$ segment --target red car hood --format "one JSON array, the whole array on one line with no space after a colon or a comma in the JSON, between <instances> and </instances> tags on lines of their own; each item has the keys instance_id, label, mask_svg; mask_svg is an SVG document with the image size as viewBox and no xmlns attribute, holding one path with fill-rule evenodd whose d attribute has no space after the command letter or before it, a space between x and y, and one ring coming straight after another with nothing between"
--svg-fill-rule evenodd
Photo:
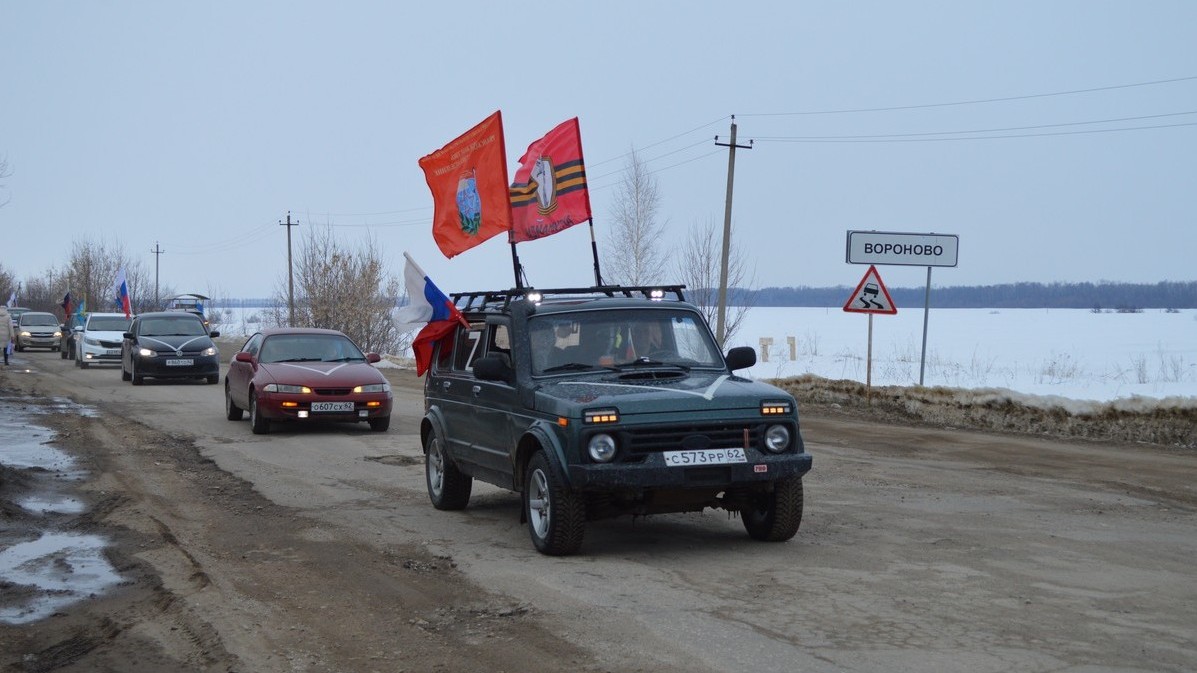
<instances>
[{"instance_id":1,"label":"red car hood","mask_svg":"<svg viewBox=\"0 0 1197 673\"><path fill-rule=\"evenodd\" d=\"M352 387L358 385L386 382L385 376L370 364L362 362L312 362L274 363L260 364L255 378L279 384L304 385L311 387Z\"/></svg>"}]
</instances>

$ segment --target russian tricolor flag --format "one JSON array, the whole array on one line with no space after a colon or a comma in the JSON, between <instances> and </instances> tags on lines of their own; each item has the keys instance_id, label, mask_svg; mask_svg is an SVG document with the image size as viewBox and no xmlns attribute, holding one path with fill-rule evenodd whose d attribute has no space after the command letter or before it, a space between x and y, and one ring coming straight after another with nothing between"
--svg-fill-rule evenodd
<instances>
[{"instance_id":1,"label":"russian tricolor flag","mask_svg":"<svg viewBox=\"0 0 1197 673\"><path fill-rule=\"evenodd\" d=\"M461 324L468 329L469 324L455 305L428 277L408 253L403 252L406 260L404 276L410 304L394 311L393 319L397 329L401 334L420 327L420 329L412 344L418 376L422 376L430 367L435 343L452 334L456 325Z\"/></svg>"},{"instance_id":2,"label":"russian tricolor flag","mask_svg":"<svg viewBox=\"0 0 1197 673\"><path fill-rule=\"evenodd\" d=\"M116 280L113 287L113 291L115 294L114 301L123 311L126 318L131 317L131 305L129 292L126 278L125 269L121 268L118 272Z\"/></svg>"}]
</instances>

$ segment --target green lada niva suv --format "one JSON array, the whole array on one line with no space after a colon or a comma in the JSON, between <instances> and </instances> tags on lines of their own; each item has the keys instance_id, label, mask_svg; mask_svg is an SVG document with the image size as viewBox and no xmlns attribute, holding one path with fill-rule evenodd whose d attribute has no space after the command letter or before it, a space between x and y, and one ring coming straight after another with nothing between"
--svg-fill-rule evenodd
<instances>
[{"instance_id":1,"label":"green lada niva suv","mask_svg":"<svg viewBox=\"0 0 1197 673\"><path fill-rule=\"evenodd\" d=\"M466 508L475 478L522 494L521 516L538 551L555 556L576 553L582 544L586 522L609 517L695 511L711 507L738 513L749 536L758 540L785 541L797 534L803 513L803 475L811 469L812 457L804 451L795 399L775 386L737 376L734 372L756 364L755 350L744 346L722 353L699 309L684 300L683 287L600 287L550 290L521 289L454 294L453 301L468 322L437 343L424 386L426 412L421 424L428 492L433 505L442 511Z\"/></svg>"}]
</instances>

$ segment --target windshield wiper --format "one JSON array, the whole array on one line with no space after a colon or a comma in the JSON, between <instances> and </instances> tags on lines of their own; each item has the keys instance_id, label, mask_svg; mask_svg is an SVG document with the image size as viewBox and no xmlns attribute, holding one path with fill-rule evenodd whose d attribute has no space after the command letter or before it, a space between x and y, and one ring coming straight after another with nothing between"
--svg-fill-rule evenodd
<instances>
[{"instance_id":1,"label":"windshield wiper","mask_svg":"<svg viewBox=\"0 0 1197 673\"><path fill-rule=\"evenodd\" d=\"M343 356L345 357L324 359L320 361L327 362L336 362L359 361L363 361L366 359L362 357L348 356Z\"/></svg>"},{"instance_id":2,"label":"windshield wiper","mask_svg":"<svg viewBox=\"0 0 1197 673\"><path fill-rule=\"evenodd\" d=\"M305 357L295 357L291 358L288 358L273 360L268 363L303 362L316 361L321 361L321 358Z\"/></svg>"},{"instance_id":3,"label":"windshield wiper","mask_svg":"<svg viewBox=\"0 0 1197 673\"><path fill-rule=\"evenodd\" d=\"M635 367L650 366L669 367L676 368L687 372L691 371L691 367L683 364L667 362L655 360L645 357L640 357L635 360L618 364L618 368L627 367Z\"/></svg>"},{"instance_id":4,"label":"windshield wiper","mask_svg":"<svg viewBox=\"0 0 1197 673\"><path fill-rule=\"evenodd\" d=\"M563 371L576 371L602 369L617 371L617 369L613 367L575 362L570 362L544 369L541 373L549 373Z\"/></svg>"}]
</instances>

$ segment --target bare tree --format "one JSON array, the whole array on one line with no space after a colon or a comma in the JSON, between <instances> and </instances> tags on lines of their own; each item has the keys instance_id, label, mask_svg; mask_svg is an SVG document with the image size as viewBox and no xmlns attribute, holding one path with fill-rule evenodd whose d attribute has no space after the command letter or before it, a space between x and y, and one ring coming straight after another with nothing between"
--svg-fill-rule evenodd
<instances>
[{"instance_id":1,"label":"bare tree","mask_svg":"<svg viewBox=\"0 0 1197 673\"><path fill-rule=\"evenodd\" d=\"M603 256L604 280L609 283L628 285L646 285L660 281L669 257L662 243L666 222L657 220L661 197L656 179L633 150L625 166L623 179L619 187L611 214L612 224L607 237L608 244Z\"/></svg>"},{"instance_id":2,"label":"bare tree","mask_svg":"<svg viewBox=\"0 0 1197 673\"><path fill-rule=\"evenodd\" d=\"M11 176L8 161L6 156L0 156L0 180L4 180ZM0 208L7 204L10 199L7 198L0 202ZM0 182L0 188L5 187L5 183Z\"/></svg>"},{"instance_id":3,"label":"bare tree","mask_svg":"<svg viewBox=\"0 0 1197 673\"><path fill-rule=\"evenodd\" d=\"M86 299L88 311L107 312L116 310L116 279L121 269L125 270L127 284L134 313L162 308L153 304L153 298L149 291L152 285L141 261L132 259L126 251L123 243L103 238L97 240L84 238L73 241L70 256L66 266L58 274L56 290L60 300L63 293L70 291L75 302Z\"/></svg>"},{"instance_id":4,"label":"bare tree","mask_svg":"<svg viewBox=\"0 0 1197 673\"><path fill-rule=\"evenodd\" d=\"M687 287L687 299L698 307L710 325L714 326L717 322L719 285L722 249L721 229L712 218L705 225L696 223L692 226L676 260L675 271L678 277ZM731 342L751 306L751 295L745 291L754 281L741 250L733 238L729 251L728 268L728 302L725 325L725 343Z\"/></svg>"},{"instance_id":5,"label":"bare tree","mask_svg":"<svg viewBox=\"0 0 1197 673\"><path fill-rule=\"evenodd\" d=\"M295 263L296 305L295 325L336 329L344 332L366 351L379 352L399 352L400 337L390 316L401 293L401 283L397 277L386 272L381 252L375 241L369 239L357 248L348 248L336 240L331 227L314 226L306 228ZM276 291L271 318L274 324L286 324L287 310L287 281L284 275Z\"/></svg>"}]
</instances>

